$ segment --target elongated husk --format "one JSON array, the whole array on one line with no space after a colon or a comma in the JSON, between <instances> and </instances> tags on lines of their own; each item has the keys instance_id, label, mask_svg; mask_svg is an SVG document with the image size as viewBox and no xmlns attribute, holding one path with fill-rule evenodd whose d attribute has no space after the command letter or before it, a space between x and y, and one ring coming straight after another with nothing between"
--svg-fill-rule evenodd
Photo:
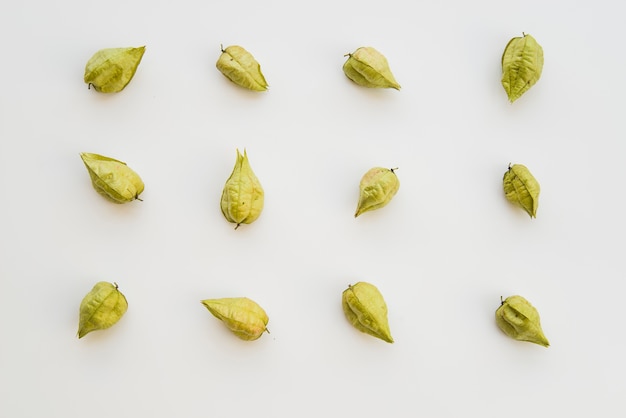
<instances>
[{"instance_id":1,"label":"elongated husk","mask_svg":"<svg viewBox=\"0 0 626 418\"><path fill-rule=\"evenodd\" d=\"M540 186L538 182L530 172L526 166L519 164L509 165L509 169L505 173L503 179L503 186L506 198L513 204L522 208L528 213L531 218L536 218L537 211L539 202Z\"/></svg>"},{"instance_id":2,"label":"elongated husk","mask_svg":"<svg viewBox=\"0 0 626 418\"><path fill-rule=\"evenodd\" d=\"M237 297L235 298L207 299L200 301L215 317L219 319L239 338L248 341L256 340L266 331L269 318L263 308L251 299L244 297Z\"/></svg>"},{"instance_id":3,"label":"elongated husk","mask_svg":"<svg viewBox=\"0 0 626 418\"><path fill-rule=\"evenodd\" d=\"M505 48L502 57L502 79L501 81L511 103L517 100L537 82L541 76L544 60L543 49L531 35L524 34L524 36L511 39Z\"/></svg>"},{"instance_id":4,"label":"elongated husk","mask_svg":"<svg viewBox=\"0 0 626 418\"><path fill-rule=\"evenodd\" d=\"M242 224L249 224L255 221L261 214L264 204L264 191L258 179L252 170L245 149L243 157L237 149L237 154L236 163L232 172L224 187L220 205L224 217L230 222L236 224L236 228Z\"/></svg>"},{"instance_id":5,"label":"elongated husk","mask_svg":"<svg viewBox=\"0 0 626 418\"><path fill-rule=\"evenodd\" d=\"M349 322L357 329L363 332L390 343L394 342L390 332L388 320L388 309L383 297L379 290L372 284L365 282L360 282L349 286L342 294L342 307L345 315Z\"/></svg>"}]
</instances>

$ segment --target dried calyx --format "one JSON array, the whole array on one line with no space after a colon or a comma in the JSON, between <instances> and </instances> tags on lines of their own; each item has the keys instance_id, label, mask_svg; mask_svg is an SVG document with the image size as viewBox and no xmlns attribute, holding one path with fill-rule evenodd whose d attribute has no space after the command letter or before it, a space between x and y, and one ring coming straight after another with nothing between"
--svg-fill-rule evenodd
<instances>
[{"instance_id":1,"label":"dried calyx","mask_svg":"<svg viewBox=\"0 0 626 418\"><path fill-rule=\"evenodd\" d=\"M355 83L364 87L373 88L392 88L400 91L400 86L391 71L386 57L372 47L361 47L352 53L346 55L349 57L343 66L343 70L346 76Z\"/></svg>"}]
</instances>

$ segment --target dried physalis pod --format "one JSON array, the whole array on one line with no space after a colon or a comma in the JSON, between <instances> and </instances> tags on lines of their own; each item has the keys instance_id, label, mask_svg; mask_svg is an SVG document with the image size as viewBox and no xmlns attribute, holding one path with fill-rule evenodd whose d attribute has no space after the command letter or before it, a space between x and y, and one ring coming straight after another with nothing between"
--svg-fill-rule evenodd
<instances>
[{"instance_id":1,"label":"dried physalis pod","mask_svg":"<svg viewBox=\"0 0 626 418\"><path fill-rule=\"evenodd\" d=\"M256 91L263 91L267 90L268 86L264 76L261 71L260 65L252 55L241 46L230 46L225 49L222 48L222 53L217 61L216 66L220 72L233 82L238 85L245 88Z\"/></svg>"},{"instance_id":2,"label":"dried physalis pod","mask_svg":"<svg viewBox=\"0 0 626 418\"><path fill-rule=\"evenodd\" d=\"M102 281L97 283L92 289L83 299L80 305L78 337L81 338L93 331L106 329L116 324L127 311L128 305L126 298L119 290L117 284Z\"/></svg>"},{"instance_id":3,"label":"dried physalis pod","mask_svg":"<svg viewBox=\"0 0 626 418\"><path fill-rule=\"evenodd\" d=\"M350 286L342 293L342 305L345 315L348 320L356 329L390 343L394 342L390 332L388 321L388 311L386 303L378 289L372 284L365 282L359 282Z\"/></svg>"},{"instance_id":4,"label":"dried physalis pod","mask_svg":"<svg viewBox=\"0 0 626 418\"><path fill-rule=\"evenodd\" d=\"M548 347L549 343L542 330L538 311L523 297L516 295L507 298L501 302L501 306L495 312L497 326L508 336L517 340L530 342Z\"/></svg>"},{"instance_id":5,"label":"dried physalis pod","mask_svg":"<svg viewBox=\"0 0 626 418\"><path fill-rule=\"evenodd\" d=\"M140 47L114 48L102 49L95 53L87 63L85 69L84 80L90 87L93 86L96 91L104 93L114 93L123 90L133 77L142 58L145 51L145 46Z\"/></svg>"},{"instance_id":6,"label":"dried physalis pod","mask_svg":"<svg viewBox=\"0 0 626 418\"><path fill-rule=\"evenodd\" d=\"M515 205L521 207L529 214L531 218L536 217L536 213L538 208L538 203L540 191L540 186L538 182L526 166L519 164L510 165L503 178L503 186L506 198Z\"/></svg>"},{"instance_id":7,"label":"dried physalis pod","mask_svg":"<svg viewBox=\"0 0 626 418\"><path fill-rule=\"evenodd\" d=\"M266 331L269 320L268 316L261 306L249 298L243 297L237 297L235 298L227 298L202 300L201 302L215 317L219 319L239 338L248 341L256 340Z\"/></svg>"},{"instance_id":8,"label":"dried physalis pod","mask_svg":"<svg viewBox=\"0 0 626 418\"><path fill-rule=\"evenodd\" d=\"M502 79L501 81L511 103L518 99L538 81L541 75L544 62L543 49L531 35L525 34L521 37L516 37L510 40L505 49L502 56Z\"/></svg>"},{"instance_id":9,"label":"dried physalis pod","mask_svg":"<svg viewBox=\"0 0 626 418\"><path fill-rule=\"evenodd\" d=\"M136 172L129 168L125 163L112 158L92 153L81 153L80 155L90 175L94 189L99 193L108 199L116 203L123 203L130 202L136 199L142 200L138 196L144 191L144 183Z\"/></svg>"},{"instance_id":10,"label":"dried physalis pod","mask_svg":"<svg viewBox=\"0 0 626 418\"><path fill-rule=\"evenodd\" d=\"M391 71L387 59L380 52L371 47L360 47L355 52L345 55L349 57L343 66L343 70L347 77L354 82L359 85L370 88L393 88L399 90L400 86Z\"/></svg>"},{"instance_id":11,"label":"dried physalis pod","mask_svg":"<svg viewBox=\"0 0 626 418\"><path fill-rule=\"evenodd\" d=\"M354 216L356 217L365 212L381 208L388 204L398 191L400 183L394 169L376 167L369 170L362 178L360 182L360 193L358 205Z\"/></svg>"},{"instance_id":12,"label":"dried physalis pod","mask_svg":"<svg viewBox=\"0 0 626 418\"><path fill-rule=\"evenodd\" d=\"M264 191L258 179L252 170L248 160L245 148L243 157L237 149L236 163L232 172L224 187L221 199L221 209L224 216L229 222L236 224L235 230L243 223L248 224L252 223L260 216L264 203Z\"/></svg>"}]
</instances>

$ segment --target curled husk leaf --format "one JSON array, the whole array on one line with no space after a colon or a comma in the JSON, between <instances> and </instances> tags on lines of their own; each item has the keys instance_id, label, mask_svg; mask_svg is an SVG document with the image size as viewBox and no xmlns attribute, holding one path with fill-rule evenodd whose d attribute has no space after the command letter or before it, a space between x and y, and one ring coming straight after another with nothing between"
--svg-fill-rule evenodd
<instances>
[{"instance_id":1,"label":"curled husk leaf","mask_svg":"<svg viewBox=\"0 0 626 418\"><path fill-rule=\"evenodd\" d=\"M387 59L378 51L371 47L360 47L355 52L348 54L348 58L343 66L343 70L347 77L354 82L359 85L370 88L393 88L399 90L400 86L391 72Z\"/></svg>"},{"instance_id":2,"label":"curled husk leaf","mask_svg":"<svg viewBox=\"0 0 626 418\"><path fill-rule=\"evenodd\" d=\"M84 78L84 82L93 87L96 91L104 93L114 93L123 90L132 79L142 58L145 51L145 46L140 47L114 48L102 49L95 53L86 64Z\"/></svg>"},{"instance_id":3,"label":"curled husk leaf","mask_svg":"<svg viewBox=\"0 0 626 418\"><path fill-rule=\"evenodd\" d=\"M258 339L267 329L269 319L265 311L257 303L250 299L245 297L237 297L235 298L227 298L202 300L201 302L215 317L219 319L238 337L243 340L250 341Z\"/></svg>"},{"instance_id":4,"label":"curled husk leaf","mask_svg":"<svg viewBox=\"0 0 626 418\"><path fill-rule=\"evenodd\" d=\"M350 286L342 293L342 305L345 315L348 320L354 327L362 332L366 333L390 343L394 342L391 335L387 317L388 313L387 305L378 289L372 284L365 282L359 282Z\"/></svg>"},{"instance_id":5,"label":"curled husk leaf","mask_svg":"<svg viewBox=\"0 0 626 418\"><path fill-rule=\"evenodd\" d=\"M393 169L376 167L369 170L362 178L360 182L360 193L358 205L354 216L356 217L365 212L381 208L388 204L398 191L400 183L398 178Z\"/></svg>"},{"instance_id":6,"label":"curled husk leaf","mask_svg":"<svg viewBox=\"0 0 626 418\"><path fill-rule=\"evenodd\" d=\"M496 322L498 326L506 335L517 340L530 342L548 347L549 343L542 330L538 311L523 297L516 295L507 298L501 302L501 306L496 310Z\"/></svg>"},{"instance_id":7,"label":"curled husk leaf","mask_svg":"<svg viewBox=\"0 0 626 418\"><path fill-rule=\"evenodd\" d=\"M220 72L233 82L238 85L245 88L256 91L263 91L267 90L268 86L264 76L261 71L260 65L252 55L241 46L234 45L222 50L222 53L217 61L216 66Z\"/></svg>"},{"instance_id":8,"label":"curled husk leaf","mask_svg":"<svg viewBox=\"0 0 626 418\"><path fill-rule=\"evenodd\" d=\"M243 157L237 149L236 163L232 173L224 187L221 199L221 209L224 216L229 222L236 224L236 230L242 223L247 224L253 223L260 216L264 203L264 191L258 179L252 170L248 160L247 154L244 148Z\"/></svg>"},{"instance_id":9,"label":"curled husk leaf","mask_svg":"<svg viewBox=\"0 0 626 418\"><path fill-rule=\"evenodd\" d=\"M128 306L126 298L118 289L118 285L103 281L97 283L92 289L83 299L80 305L79 314L79 322L78 337L81 338L93 331L106 329L112 326L120 320L127 310Z\"/></svg>"},{"instance_id":10,"label":"curled husk leaf","mask_svg":"<svg viewBox=\"0 0 626 418\"><path fill-rule=\"evenodd\" d=\"M125 163L112 158L92 153L81 153L80 155L90 175L94 189L106 198L116 203L127 203L139 198L144 189L144 184L138 174L130 168Z\"/></svg>"},{"instance_id":11,"label":"curled husk leaf","mask_svg":"<svg viewBox=\"0 0 626 418\"><path fill-rule=\"evenodd\" d=\"M521 207L529 214L531 218L536 218L536 214L538 207L540 190L540 186L538 182L525 165L515 164L509 165L509 169L505 173L503 179L503 186L506 198L515 205Z\"/></svg>"},{"instance_id":12,"label":"curled husk leaf","mask_svg":"<svg viewBox=\"0 0 626 418\"><path fill-rule=\"evenodd\" d=\"M531 35L524 34L524 36L511 39L505 48L502 57L502 79L501 81L511 103L518 99L538 81L541 75L544 62L543 49Z\"/></svg>"}]
</instances>

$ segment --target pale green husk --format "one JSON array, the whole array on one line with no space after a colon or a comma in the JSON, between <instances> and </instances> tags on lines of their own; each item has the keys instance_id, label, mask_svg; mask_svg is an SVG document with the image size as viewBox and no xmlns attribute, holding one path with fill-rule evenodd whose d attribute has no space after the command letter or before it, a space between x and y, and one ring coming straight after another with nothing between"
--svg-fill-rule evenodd
<instances>
[{"instance_id":1,"label":"pale green husk","mask_svg":"<svg viewBox=\"0 0 626 418\"><path fill-rule=\"evenodd\" d=\"M215 317L219 319L238 337L243 340L250 341L258 339L263 333L267 331L267 325L269 321L269 317L260 305L248 298L244 297L238 297L234 298L227 298L202 300L201 302Z\"/></svg>"},{"instance_id":2,"label":"pale green husk","mask_svg":"<svg viewBox=\"0 0 626 418\"><path fill-rule=\"evenodd\" d=\"M140 47L114 48L102 49L95 53L86 64L84 76L84 82L93 87L96 91L104 93L112 93L119 92L125 88L132 79L142 58L145 51L145 46Z\"/></svg>"},{"instance_id":3,"label":"pale green husk","mask_svg":"<svg viewBox=\"0 0 626 418\"><path fill-rule=\"evenodd\" d=\"M81 338L93 331L106 329L116 324L127 311L128 305L126 298L118 289L117 284L102 281L97 283L87 295L83 299L80 305L79 314L79 322L78 337Z\"/></svg>"},{"instance_id":4,"label":"pale green husk","mask_svg":"<svg viewBox=\"0 0 626 418\"><path fill-rule=\"evenodd\" d=\"M358 205L354 216L356 217L365 212L378 209L387 205L392 199L398 191L400 183L394 169L376 167L369 170L362 178L360 182L360 189Z\"/></svg>"},{"instance_id":5,"label":"pale green husk","mask_svg":"<svg viewBox=\"0 0 626 418\"><path fill-rule=\"evenodd\" d=\"M548 347L549 343L542 330L538 311L524 298L518 295L507 297L502 303L501 301L501 305L496 311L496 322L499 328L507 335L517 340L530 342Z\"/></svg>"},{"instance_id":6,"label":"pale green husk","mask_svg":"<svg viewBox=\"0 0 626 418\"><path fill-rule=\"evenodd\" d=\"M269 87L261 70L260 65L252 55L241 46L234 45L222 50L222 53L217 61L216 66L220 72L233 82L238 85L245 88L256 91L265 91Z\"/></svg>"},{"instance_id":7,"label":"pale green husk","mask_svg":"<svg viewBox=\"0 0 626 418\"><path fill-rule=\"evenodd\" d=\"M91 153L81 153L80 155L89 173L94 189L99 193L108 199L116 203L127 203L139 198L144 189L144 183L136 172L129 168L125 163L115 159L97 154Z\"/></svg>"},{"instance_id":8,"label":"pale green husk","mask_svg":"<svg viewBox=\"0 0 626 418\"><path fill-rule=\"evenodd\" d=\"M343 67L343 71L348 78L359 85L370 88L393 88L399 90L400 86L391 71L387 59L381 53L372 47L360 47L355 52L348 54L348 58Z\"/></svg>"},{"instance_id":9,"label":"pale green husk","mask_svg":"<svg viewBox=\"0 0 626 418\"><path fill-rule=\"evenodd\" d=\"M372 284L365 282L360 282L349 286L342 294L342 307L345 315L349 322L358 330L383 340L389 343L393 343L394 341L391 335L388 320L388 311L386 303L380 291Z\"/></svg>"},{"instance_id":10,"label":"pale green husk","mask_svg":"<svg viewBox=\"0 0 626 418\"><path fill-rule=\"evenodd\" d=\"M502 57L502 79L501 81L511 103L517 100L537 82L541 76L544 62L543 49L531 35L524 34L524 36L511 39L505 48Z\"/></svg>"},{"instance_id":11,"label":"pale green husk","mask_svg":"<svg viewBox=\"0 0 626 418\"><path fill-rule=\"evenodd\" d=\"M252 170L248 160L245 148L243 157L237 149L236 163L232 172L224 187L220 204L221 210L225 218L230 222L236 224L236 228L242 224L249 224L255 221L261 214L264 204L264 191L258 179Z\"/></svg>"},{"instance_id":12,"label":"pale green husk","mask_svg":"<svg viewBox=\"0 0 626 418\"><path fill-rule=\"evenodd\" d=\"M529 214L531 218L536 218L537 211L539 202L540 186L538 182L535 178L525 166L520 164L513 164L505 173L503 179L503 186L506 198L515 205L521 207Z\"/></svg>"}]
</instances>

